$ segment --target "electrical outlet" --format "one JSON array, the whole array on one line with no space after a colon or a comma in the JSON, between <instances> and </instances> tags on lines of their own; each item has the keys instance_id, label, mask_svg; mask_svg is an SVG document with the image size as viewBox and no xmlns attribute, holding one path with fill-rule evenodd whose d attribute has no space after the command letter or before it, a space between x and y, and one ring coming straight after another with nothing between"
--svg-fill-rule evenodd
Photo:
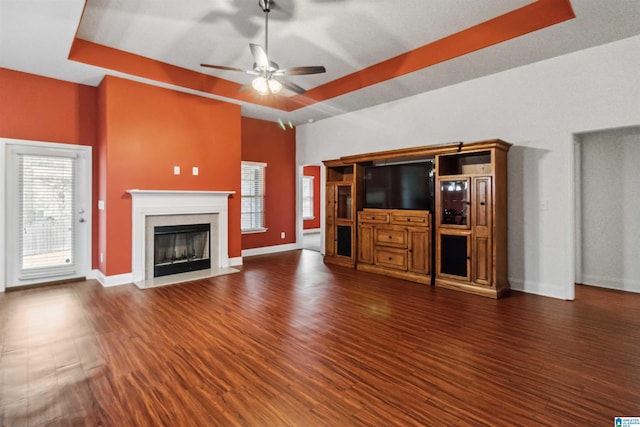
<instances>
[{"instance_id":1,"label":"electrical outlet","mask_svg":"<svg viewBox=\"0 0 640 427\"><path fill-rule=\"evenodd\" d=\"M283 231L282 233L281 231L281 239L285 239L286 235L287 234Z\"/></svg>"},{"instance_id":2,"label":"electrical outlet","mask_svg":"<svg viewBox=\"0 0 640 427\"><path fill-rule=\"evenodd\" d=\"M193 166L195 167L192 167L192 174L193 176L197 176L199 173L199 168L197 166Z\"/></svg>"},{"instance_id":3,"label":"electrical outlet","mask_svg":"<svg viewBox=\"0 0 640 427\"><path fill-rule=\"evenodd\" d=\"M180 166L174 166L173 171L174 171L174 175L180 175Z\"/></svg>"}]
</instances>

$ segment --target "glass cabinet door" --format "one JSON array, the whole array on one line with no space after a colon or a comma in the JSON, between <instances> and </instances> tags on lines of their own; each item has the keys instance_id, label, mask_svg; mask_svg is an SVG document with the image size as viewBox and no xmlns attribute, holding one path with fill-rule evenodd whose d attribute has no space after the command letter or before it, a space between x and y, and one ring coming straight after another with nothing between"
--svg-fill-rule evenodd
<instances>
[{"instance_id":1,"label":"glass cabinet door","mask_svg":"<svg viewBox=\"0 0 640 427\"><path fill-rule=\"evenodd\" d=\"M352 187L349 183L349 185L337 185L337 208L336 217L339 219L352 219Z\"/></svg>"},{"instance_id":2,"label":"glass cabinet door","mask_svg":"<svg viewBox=\"0 0 640 427\"><path fill-rule=\"evenodd\" d=\"M471 279L470 258L470 234L441 234L438 242L439 250L439 258L438 273L441 275L456 276L454 277L468 281Z\"/></svg>"},{"instance_id":3,"label":"glass cabinet door","mask_svg":"<svg viewBox=\"0 0 640 427\"><path fill-rule=\"evenodd\" d=\"M469 195L470 186L469 179L458 179L454 180L440 180L440 204L441 208L440 217L440 225L445 225L456 226L462 228L469 228L470 223L469 208L470 204Z\"/></svg>"}]
</instances>

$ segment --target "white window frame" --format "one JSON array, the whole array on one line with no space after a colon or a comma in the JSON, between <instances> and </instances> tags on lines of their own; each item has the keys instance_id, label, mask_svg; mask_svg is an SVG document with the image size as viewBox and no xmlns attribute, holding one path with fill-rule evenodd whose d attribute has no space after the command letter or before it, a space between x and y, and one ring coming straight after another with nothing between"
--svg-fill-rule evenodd
<instances>
[{"instance_id":1,"label":"white window frame","mask_svg":"<svg viewBox=\"0 0 640 427\"><path fill-rule=\"evenodd\" d=\"M249 214L260 217L252 219L253 226L249 228L242 228L241 230L242 234L258 233L265 232L268 230L265 226L265 214L266 176L266 170L267 164L260 162L242 161L241 166L242 170L241 177L242 182L245 168L250 168L261 173L262 187L257 189L257 194L245 194L243 191L245 186L241 186L241 228L242 226L242 215ZM258 199L257 205L262 207L262 211L248 211L244 209L246 205L256 206L256 203L252 202L246 203L247 199ZM259 183L254 182L254 185Z\"/></svg>"},{"instance_id":2,"label":"white window frame","mask_svg":"<svg viewBox=\"0 0 640 427\"><path fill-rule=\"evenodd\" d=\"M314 183L314 176L303 176L302 195L302 210L303 220L311 220L315 219L314 212ZM307 215L305 215L305 201L309 200L310 204L310 215L307 211ZM305 194L305 188L310 188L310 194Z\"/></svg>"}]
</instances>

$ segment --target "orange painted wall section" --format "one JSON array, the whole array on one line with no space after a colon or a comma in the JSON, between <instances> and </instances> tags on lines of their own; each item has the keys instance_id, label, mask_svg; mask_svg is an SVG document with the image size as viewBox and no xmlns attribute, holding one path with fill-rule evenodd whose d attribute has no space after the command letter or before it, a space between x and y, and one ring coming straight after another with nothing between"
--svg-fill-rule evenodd
<instances>
[{"instance_id":1,"label":"orange painted wall section","mask_svg":"<svg viewBox=\"0 0 640 427\"><path fill-rule=\"evenodd\" d=\"M97 88L0 68L0 137L16 139L41 141L89 146L93 147L93 157L92 161L93 175L92 189L93 193L92 207L93 221L92 237L93 241L92 262L93 268L97 268L99 259L96 242L99 238L96 218L98 213L97 206L98 189L97 185L98 157L96 151L97 137L96 133L97 119Z\"/></svg>"},{"instance_id":2,"label":"orange painted wall section","mask_svg":"<svg viewBox=\"0 0 640 427\"><path fill-rule=\"evenodd\" d=\"M96 88L0 68L0 137L86 145L93 147L93 233L92 264L104 274L110 276L131 272L131 200L126 189L228 190L237 192L229 201L229 258L241 257L241 249L295 243L296 210L295 205L295 129L281 130L275 123L241 117L239 106L108 76ZM262 161L268 163L266 179L267 203L265 218L269 232L242 236L240 230L240 160ZM98 199L105 201L106 210L97 211ZM173 175L173 166L181 166L182 175ZM190 175L192 166L199 166L199 176ZM280 231L286 232L286 239L280 239Z\"/></svg>"},{"instance_id":3,"label":"orange painted wall section","mask_svg":"<svg viewBox=\"0 0 640 427\"><path fill-rule=\"evenodd\" d=\"M107 147L106 143L107 139L106 112L106 85L103 84L98 87L98 104L97 108L98 112L97 141L98 140L96 149L98 160L98 169L94 176L97 181L98 193L98 199L104 201L106 196L107 186ZM107 214L106 210L99 210L96 219L98 230L98 240L94 242L94 249L97 245L98 254L104 254L102 260L98 257L98 269L104 273L107 271L106 266L107 242Z\"/></svg>"},{"instance_id":4,"label":"orange painted wall section","mask_svg":"<svg viewBox=\"0 0 640 427\"><path fill-rule=\"evenodd\" d=\"M20 139L94 146L96 139L95 130L97 117L96 110L96 89L92 87L0 68L0 133L3 137Z\"/></svg>"},{"instance_id":5,"label":"orange painted wall section","mask_svg":"<svg viewBox=\"0 0 640 427\"><path fill-rule=\"evenodd\" d=\"M100 198L106 201L106 217L102 226L106 235L104 273L109 276L131 272L131 199L126 189L164 190L230 190L238 193L229 199L229 257L241 256L240 217L240 197L241 125L239 106L114 77L107 76L100 85L100 107L101 113L100 154L106 156L105 173L100 175ZM173 166L181 166L182 175L173 175ZM196 165L199 169L199 175L193 176L190 169Z\"/></svg>"},{"instance_id":6,"label":"orange painted wall section","mask_svg":"<svg viewBox=\"0 0 640 427\"><path fill-rule=\"evenodd\" d=\"M295 128L284 131L276 123L243 117L242 122L242 161L263 162L267 164L265 172L265 225L268 231L263 233L242 234L242 249L249 249L295 243L296 239L296 204L296 154L295 145L296 135ZM281 239L281 232L285 232L285 239Z\"/></svg>"},{"instance_id":7,"label":"orange painted wall section","mask_svg":"<svg viewBox=\"0 0 640 427\"><path fill-rule=\"evenodd\" d=\"M320 229L320 166L303 166L303 176L314 176L314 184L313 193L314 197L313 204L313 214L314 218L310 220L303 220L303 229L307 230L310 229Z\"/></svg>"}]
</instances>

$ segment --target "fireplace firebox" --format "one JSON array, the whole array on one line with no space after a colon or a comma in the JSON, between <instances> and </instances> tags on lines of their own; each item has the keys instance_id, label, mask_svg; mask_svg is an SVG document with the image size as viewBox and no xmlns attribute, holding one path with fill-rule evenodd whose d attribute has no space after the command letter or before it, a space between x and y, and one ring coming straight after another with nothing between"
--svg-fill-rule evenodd
<instances>
[{"instance_id":1,"label":"fireplace firebox","mask_svg":"<svg viewBox=\"0 0 640 427\"><path fill-rule=\"evenodd\" d=\"M202 270L211 268L210 249L210 223L203 224L154 226L154 263L153 267L154 277L158 277L192 271Z\"/></svg>"}]
</instances>

